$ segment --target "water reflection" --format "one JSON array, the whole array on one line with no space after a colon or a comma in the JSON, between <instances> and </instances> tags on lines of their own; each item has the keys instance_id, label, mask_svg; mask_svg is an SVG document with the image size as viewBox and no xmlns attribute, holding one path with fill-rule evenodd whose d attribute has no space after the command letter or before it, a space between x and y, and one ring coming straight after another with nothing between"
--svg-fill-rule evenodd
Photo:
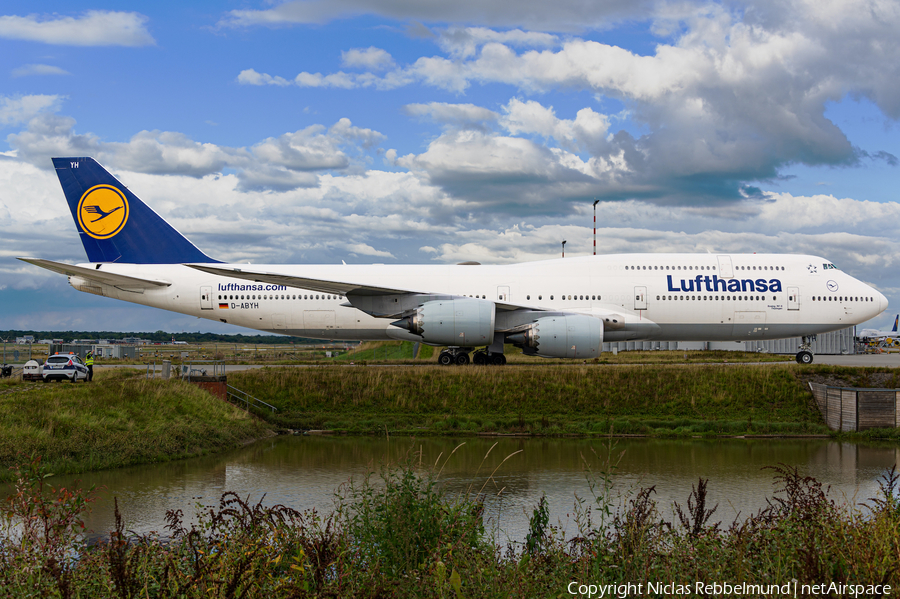
<instances>
[{"instance_id":1,"label":"water reflection","mask_svg":"<svg viewBox=\"0 0 900 599\"><path fill-rule=\"evenodd\" d=\"M698 477L710 478L708 504L720 503L714 519L728 523L740 513L745 516L765 506L765 498L773 493L772 471L763 468L784 462L832 487L832 496L858 503L876 495L878 477L898 461L900 450L896 445L865 445L817 439L739 439L713 440L623 439L613 441L577 439L475 438L461 439L437 438L299 437L284 436L264 440L226 454L163 464L79 475L83 487L95 485L107 488L87 521L88 527L101 534L113 529L113 495L130 528L136 532L163 531L165 511L179 509L193 515L197 503L213 505L224 491L233 491L255 502L265 494L265 504L281 503L301 510L314 508L325 511L332 509L335 491L353 477L358 480L374 467L409 460L441 470L440 480L453 492L485 492L488 525L499 529L499 541L524 539L532 509L545 493L555 522L574 532L572 517L575 495L592 500L585 464L597 473L612 462L616 493L621 497L643 486L656 485L658 504L668 514L674 500L684 504Z\"/></svg>"}]
</instances>

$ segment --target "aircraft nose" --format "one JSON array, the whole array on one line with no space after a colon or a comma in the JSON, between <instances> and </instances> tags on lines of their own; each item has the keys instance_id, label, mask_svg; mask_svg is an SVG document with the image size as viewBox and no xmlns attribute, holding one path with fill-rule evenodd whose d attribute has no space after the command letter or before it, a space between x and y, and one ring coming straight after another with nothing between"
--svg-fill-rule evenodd
<instances>
[{"instance_id":1,"label":"aircraft nose","mask_svg":"<svg viewBox=\"0 0 900 599\"><path fill-rule=\"evenodd\" d=\"M888 301L886 297L881 293L876 291L876 296L879 308L879 313L885 311L888 306Z\"/></svg>"}]
</instances>

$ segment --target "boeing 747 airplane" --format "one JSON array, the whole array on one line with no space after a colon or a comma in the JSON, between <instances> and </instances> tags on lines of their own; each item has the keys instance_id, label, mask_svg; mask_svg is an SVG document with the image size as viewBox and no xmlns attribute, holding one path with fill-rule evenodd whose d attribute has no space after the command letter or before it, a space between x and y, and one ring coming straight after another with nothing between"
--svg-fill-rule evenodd
<instances>
[{"instance_id":1,"label":"boeing 747 airplane","mask_svg":"<svg viewBox=\"0 0 900 599\"><path fill-rule=\"evenodd\" d=\"M75 265L34 258L19 259L68 276L71 287L85 292L277 334L332 340L408 340L446 348L438 356L441 364L478 364L504 365L504 342L520 347L526 354L552 358L596 358L604 341L735 341L797 337L804 338L795 359L802 364L814 361L808 344L815 335L858 324L881 314L887 307L886 296L819 256L774 254L610 254L507 265L254 265L221 263L204 254L92 158L56 158L52 159L89 261Z\"/></svg>"},{"instance_id":2,"label":"boeing 747 airplane","mask_svg":"<svg viewBox=\"0 0 900 599\"><path fill-rule=\"evenodd\" d=\"M863 329L858 334L859 339L870 342L881 341L885 341L889 345L897 345L900 341L900 331L898 331L898 323L900 323L900 314L895 317L892 329L889 331L884 331L876 329Z\"/></svg>"}]
</instances>

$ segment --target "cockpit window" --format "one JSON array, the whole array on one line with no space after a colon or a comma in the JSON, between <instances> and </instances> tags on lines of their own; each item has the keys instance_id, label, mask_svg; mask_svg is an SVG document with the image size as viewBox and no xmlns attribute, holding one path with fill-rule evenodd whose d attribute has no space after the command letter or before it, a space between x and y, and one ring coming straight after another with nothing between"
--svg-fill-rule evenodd
<instances>
[{"instance_id":1,"label":"cockpit window","mask_svg":"<svg viewBox=\"0 0 900 599\"><path fill-rule=\"evenodd\" d=\"M826 263L827 264L823 264L823 270L835 269L837 268L834 264Z\"/></svg>"}]
</instances>

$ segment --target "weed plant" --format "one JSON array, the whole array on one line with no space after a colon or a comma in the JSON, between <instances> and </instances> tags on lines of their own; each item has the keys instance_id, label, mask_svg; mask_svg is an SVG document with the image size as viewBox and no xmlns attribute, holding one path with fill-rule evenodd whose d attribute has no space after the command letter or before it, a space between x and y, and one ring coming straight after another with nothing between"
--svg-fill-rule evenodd
<instances>
[{"instance_id":1,"label":"weed plant","mask_svg":"<svg viewBox=\"0 0 900 599\"><path fill-rule=\"evenodd\" d=\"M683 506L678 504L673 522L660 517L652 487L640 489L620 508L609 511L614 476L607 465L595 476L595 497L586 499L586 518L579 518L577 534L567 539L550 523L545 500L536 505L525 540L497 546L483 526L479 493L450 496L440 488L439 474L405 462L338 493L335 510L326 516L279 506L268 506L225 493L217 505L202 507L196 523L185 528L180 511L167 513L167 536L127 534L117 509L116 527L105 541L88 547L80 538L79 516L91 501L92 491L45 489L46 469L36 460L18 467L16 491L6 502L0 539L0 595L12 597L436 597L567 597L578 584L672 584L683 585L685 596L700 596L695 583L798 584L891 585L893 594L900 583L900 493L896 469L884 474L877 497L869 499L864 507L835 502L817 481L784 464L772 467L774 491L763 510L727 525L715 520L716 507L707 505L708 480L700 478ZM593 509L604 515L595 524L589 514ZM853 596L877 596L872 587Z\"/></svg>"}]
</instances>

